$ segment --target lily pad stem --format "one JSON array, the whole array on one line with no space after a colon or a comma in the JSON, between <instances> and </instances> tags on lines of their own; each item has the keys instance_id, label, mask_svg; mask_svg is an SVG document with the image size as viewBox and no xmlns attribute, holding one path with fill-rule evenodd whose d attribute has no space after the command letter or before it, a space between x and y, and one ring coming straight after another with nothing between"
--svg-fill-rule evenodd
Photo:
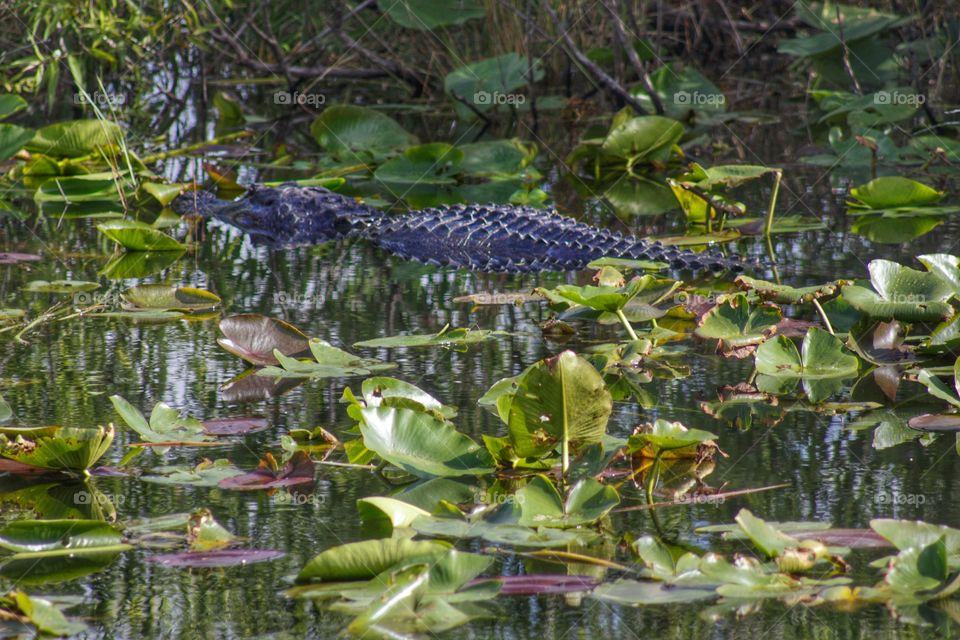
<instances>
[{"instance_id":1,"label":"lily pad stem","mask_svg":"<svg viewBox=\"0 0 960 640\"><path fill-rule=\"evenodd\" d=\"M622 309L617 309L616 313L631 339L635 341L639 339L635 331L629 321L626 317Z\"/></svg>"},{"instance_id":2,"label":"lily pad stem","mask_svg":"<svg viewBox=\"0 0 960 640\"><path fill-rule=\"evenodd\" d=\"M769 237L772 229L776 205L783 173L782 169L777 169L775 173L774 183L764 229L764 235Z\"/></svg>"},{"instance_id":3,"label":"lily pad stem","mask_svg":"<svg viewBox=\"0 0 960 640\"><path fill-rule=\"evenodd\" d=\"M812 299L812 303L824 324L826 329L831 335L835 335L835 332L825 311L816 298Z\"/></svg>"}]
</instances>

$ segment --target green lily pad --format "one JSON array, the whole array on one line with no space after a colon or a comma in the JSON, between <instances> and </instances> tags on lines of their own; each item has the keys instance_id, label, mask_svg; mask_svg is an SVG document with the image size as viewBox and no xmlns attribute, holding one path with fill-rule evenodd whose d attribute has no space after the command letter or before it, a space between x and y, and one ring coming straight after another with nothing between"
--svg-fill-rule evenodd
<instances>
[{"instance_id":1,"label":"green lily pad","mask_svg":"<svg viewBox=\"0 0 960 640\"><path fill-rule=\"evenodd\" d=\"M436 541L416 541L405 539L377 539L339 545L326 550L316 556L306 564L297 576L297 582L320 581L340 581L370 578L401 562L416 558L426 560L438 558L451 552L451 545Z\"/></svg>"},{"instance_id":2,"label":"green lily pad","mask_svg":"<svg viewBox=\"0 0 960 640\"><path fill-rule=\"evenodd\" d=\"M730 298L727 302L717 304L703 315L694 333L701 338L718 340L724 351L729 351L746 346L760 344L776 331L776 327L782 318L779 309L772 305L751 305L743 293Z\"/></svg>"},{"instance_id":3,"label":"green lily pad","mask_svg":"<svg viewBox=\"0 0 960 640\"><path fill-rule=\"evenodd\" d=\"M393 368L397 365L373 359L360 357L335 347L323 340L312 337L307 343L314 360L302 360L284 355L279 349L275 349L273 354L280 367L270 366L258 371L256 375L271 377L298 377L321 378L367 375L375 371L381 371Z\"/></svg>"},{"instance_id":4,"label":"green lily pad","mask_svg":"<svg viewBox=\"0 0 960 640\"><path fill-rule=\"evenodd\" d=\"M170 236L143 222L124 220L115 220L98 224L96 229L124 248L130 251L183 251L187 246Z\"/></svg>"},{"instance_id":5,"label":"green lily pad","mask_svg":"<svg viewBox=\"0 0 960 640\"><path fill-rule=\"evenodd\" d=\"M515 493L520 514L517 524L530 527L566 528L592 524L604 516L620 502L619 496L614 488L603 484L592 478L583 479L572 487L565 502L553 484L546 476L537 475L525 486Z\"/></svg>"},{"instance_id":6,"label":"green lily pad","mask_svg":"<svg viewBox=\"0 0 960 640\"><path fill-rule=\"evenodd\" d=\"M388 462L418 477L452 477L468 475L481 475L495 471L493 461L488 452L466 435L458 432L450 423L439 420L432 415L405 408L379 407L368 407L361 411L360 430L366 447Z\"/></svg>"},{"instance_id":7,"label":"green lily pad","mask_svg":"<svg viewBox=\"0 0 960 640\"><path fill-rule=\"evenodd\" d=\"M678 422L672 422L662 419L657 419L649 431L631 435L628 441L627 452L632 453L646 450L654 454L665 451L679 450L713 441L718 437L714 434L700 429L690 429Z\"/></svg>"},{"instance_id":8,"label":"green lily pad","mask_svg":"<svg viewBox=\"0 0 960 640\"><path fill-rule=\"evenodd\" d=\"M206 434L203 424L199 420L192 418L181 418L179 411L161 402L156 404L152 411L148 422L141 412L120 396L114 394L110 399L118 413L127 425L142 437L146 442L199 442L214 441L213 437Z\"/></svg>"},{"instance_id":9,"label":"green lily pad","mask_svg":"<svg viewBox=\"0 0 960 640\"><path fill-rule=\"evenodd\" d=\"M460 328L451 329L445 328L436 334L420 335L407 335L373 339L354 343L354 347L384 348L409 347L458 346L468 345L487 341L500 336L509 335L509 332L488 330L475 330Z\"/></svg>"},{"instance_id":10,"label":"green lily pad","mask_svg":"<svg viewBox=\"0 0 960 640\"><path fill-rule=\"evenodd\" d=\"M84 471L90 468L106 453L113 441L114 429L111 424L105 427L87 428L73 428L53 426L41 427L0 427L0 457L11 459L17 462L47 469L69 471Z\"/></svg>"},{"instance_id":11,"label":"green lily pad","mask_svg":"<svg viewBox=\"0 0 960 640\"><path fill-rule=\"evenodd\" d=\"M539 457L560 447L564 438L571 442L573 450L584 445L601 442L612 410L612 398L602 378L590 362L571 351L565 351L557 356L541 361L531 366L517 378L512 392L496 401L501 415L505 415L510 439L516 453L519 457Z\"/></svg>"},{"instance_id":12,"label":"green lily pad","mask_svg":"<svg viewBox=\"0 0 960 640\"><path fill-rule=\"evenodd\" d=\"M809 329L803 340L802 349L798 351L793 341L783 336L778 336L762 344L756 351L756 369L760 373L776 377L831 378L855 376L859 368L859 361L856 356L848 352L840 339L821 329L814 327Z\"/></svg>"},{"instance_id":13,"label":"green lily pad","mask_svg":"<svg viewBox=\"0 0 960 640\"><path fill-rule=\"evenodd\" d=\"M136 286L123 292L122 297L128 304L137 309L165 310L170 311L193 311L214 309L221 304L221 298L206 290L189 287L179 287L162 284L147 284Z\"/></svg>"},{"instance_id":14,"label":"green lily pad","mask_svg":"<svg viewBox=\"0 0 960 640\"><path fill-rule=\"evenodd\" d=\"M719 597L714 589L678 587L669 587L661 583L638 581L624 578L611 582L601 584L590 593L590 597L603 601L622 605L639 606L677 604L693 602Z\"/></svg>"},{"instance_id":15,"label":"green lily pad","mask_svg":"<svg viewBox=\"0 0 960 640\"><path fill-rule=\"evenodd\" d=\"M9 524L0 529L0 547L17 553L28 552L43 552L67 549L87 549L117 545L123 543L123 537L119 532L107 523L96 520L21 520Z\"/></svg>"},{"instance_id":16,"label":"green lily pad","mask_svg":"<svg viewBox=\"0 0 960 640\"><path fill-rule=\"evenodd\" d=\"M29 151L59 157L74 157L86 155L99 147L118 145L124 136L120 126L113 122L94 119L58 122L38 129L33 137L24 147Z\"/></svg>"},{"instance_id":17,"label":"green lily pad","mask_svg":"<svg viewBox=\"0 0 960 640\"><path fill-rule=\"evenodd\" d=\"M50 281L38 280L27 283L24 287L24 291L35 293L48 293L71 294L82 292L92 291L100 287L99 283L87 281L63 280Z\"/></svg>"},{"instance_id":18,"label":"green lily pad","mask_svg":"<svg viewBox=\"0 0 960 640\"><path fill-rule=\"evenodd\" d=\"M741 275L736 278L735 283L743 289L755 291L762 298L778 304L795 304L808 303L813 300L831 299L840 293L840 287L845 281L837 281L824 284L798 288L757 279Z\"/></svg>"},{"instance_id":19,"label":"green lily pad","mask_svg":"<svg viewBox=\"0 0 960 640\"><path fill-rule=\"evenodd\" d=\"M889 176L877 178L859 187L851 189L851 195L859 201L862 205L872 209L884 209L898 207L919 207L934 204L943 198L943 193L919 182L899 176Z\"/></svg>"},{"instance_id":20,"label":"green lily pad","mask_svg":"<svg viewBox=\"0 0 960 640\"><path fill-rule=\"evenodd\" d=\"M334 105L325 109L311 126L311 133L320 145L329 152L343 156L348 160L352 160L355 154L364 152L375 155L381 155L397 149L402 149L415 142L417 138L404 130L395 120L371 108L352 105Z\"/></svg>"}]
</instances>

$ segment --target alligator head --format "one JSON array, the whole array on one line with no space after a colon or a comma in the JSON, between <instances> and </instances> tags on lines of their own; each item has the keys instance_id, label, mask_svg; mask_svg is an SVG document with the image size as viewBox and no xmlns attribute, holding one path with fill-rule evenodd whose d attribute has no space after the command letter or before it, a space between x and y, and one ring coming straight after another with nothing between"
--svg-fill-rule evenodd
<instances>
[{"instance_id":1,"label":"alligator head","mask_svg":"<svg viewBox=\"0 0 960 640\"><path fill-rule=\"evenodd\" d=\"M277 247L289 247L315 244L345 237L362 235L365 229L383 216L381 212L350 197L338 194L321 187L300 187L291 184L274 187L254 186L238 199L230 201L219 200L210 192L189 192L178 197L170 206L180 214L198 214L205 217L214 217L249 234L256 243Z\"/></svg>"}]
</instances>

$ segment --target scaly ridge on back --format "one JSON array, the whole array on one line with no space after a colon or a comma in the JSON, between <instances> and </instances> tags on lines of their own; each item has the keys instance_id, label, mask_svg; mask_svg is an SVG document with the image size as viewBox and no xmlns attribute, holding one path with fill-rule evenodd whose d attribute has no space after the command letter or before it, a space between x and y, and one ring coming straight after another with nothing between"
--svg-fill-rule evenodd
<instances>
[{"instance_id":1,"label":"scaly ridge on back","mask_svg":"<svg viewBox=\"0 0 960 640\"><path fill-rule=\"evenodd\" d=\"M590 262L604 256L664 262L679 270L742 271L748 261L714 252L697 253L582 223L555 212L520 205L474 204L433 207L390 216L372 207L323 188L285 185L278 187L254 187L236 201L221 201L209 194L185 194L173 202L174 209L181 213L196 211L205 216L216 217L248 233L256 242L275 247L296 247L345 238L363 238L390 253L429 264L495 272L568 271L582 270Z\"/></svg>"}]
</instances>

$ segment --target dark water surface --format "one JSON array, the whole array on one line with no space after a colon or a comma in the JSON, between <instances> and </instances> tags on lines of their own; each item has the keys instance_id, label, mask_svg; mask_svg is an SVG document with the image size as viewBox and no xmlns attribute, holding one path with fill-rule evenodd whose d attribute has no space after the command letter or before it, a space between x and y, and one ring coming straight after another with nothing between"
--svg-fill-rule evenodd
<instances>
[{"instance_id":1,"label":"dark water surface","mask_svg":"<svg viewBox=\"0 0 960 640\"><path fill-rule=\"evenodd\" d=\"M275 251L255 247L231 229L211 224L199 250L145 281L203 287L223 297L225 314L253 312L284 318L307 332L348 350L355 341L400 333L436 332L447 324L509 331L512 335L459 352L443 348L363 351L399 364L394 376L413 382L460 410L457 428L472 435L500 433L500 423L475 404L491 384L563 348L544 340L537 325L551 314L538 304L478 308L452 302L456 296L485 291L527 291L536 286L588 280L590 274L548 274L513 277L436 269L394 259L360 243ZM291 577L313 556L329 546L364 538L355 500L393 491L370 471L320 466L313 495L292 503L285 495L151 484L135 478L97 478L92 481L112 502L121 521L208 507L222 524L255 547L286 551L280 560L236 568L203 570L169 568L146 562L144 549L124 553L105 570L79 579L31 588L37 592L81 595L92 638L266 638L334 637L350 619L281 595ZM692 376L650 384L658 409L645 411L633 402L617 403L609 430L624 437L639 423L661 416L716 433L727 458L719 458L707 484L733 490L787 482L788 488L728 500L721 504L695 504L658 511L660 528L677 541L707 549L717 539L692 533L697 526L730 522L743 506L767 520L819 520L841 527L866 527L873 517L915 518L960 527L960 506L951 496L960 486L960 466L952 438L941 438L926 448L917 441L876 449L875 440L899 433L901 416L892 408L885 426L856 428L856 413L832 417L797 409L775 426L739 430L702 412L700 401L715 399L718 387L748 380L753 361L724 360L702 344L682 358ZM0 388L22 423L88 426L119 421L108 398L117 393L145 411L161 400L200 419L237 414L265 416L271 428L216 449L175 448L163 455L147 451L133 466L195 463L203 456L227 458L250 469L265 451L279 452L279 440L289 429L322 426L341 436L350 423L339 400L345 386L359 387L360 379L309 382L269 400L243 403L224 385L244 370L243 362L218 347L216 318L137 326L124 320L89 319L52 324L27 335L28 344L16 344L6 335L0 348ZM495 619L473 623L447 635L468 638L924 638L936 631L898 621L877 605L850 613L761 602L750 616L713 610L704 604L632 608L561 596L498 598ZM951 223L907 245L877 245L851 233L842 200L822 171L791 166L785 177L780 212L820 217L829 229L773 238L785 284L811 284L838 277L866 277L865 263L878 256L907 261L907 256L956 249L957 227ZM111 281L98 275L112 248L93 228L96 220L46 218L0 219L2 248L43 254L43 262L0 267L0 307L41 308L62 297L23 293L20 288L31 279L100 280L100 294L119 291L139 281ZM0 521L22 518L21 507L37 497L70 505L81 485L50 485L0 476ZM655 531L649 513L639 511L614 516L615 530L638 536ZM599 216L560 184L550 185L563 209L595 219ZM136 438L123 428L102 464L116 465ZM775 163L791 141L776 140L777 126L757 136ZM499 566L504 574L551 570L506 555ZM580 346L615 332L585 325L571 346ZM759 255L765 251L761 240L748 239L730 248ZM643 503L642 490L625 488L624 505ZM749 204L762 211L768 193L758 187ZM876 554L854 552L851 562L862 569ZM656 222L663 229L678 228L677 213ZM902 398L921 393L904 385ZM0 578L0 592L13 584ZM861 583L879 574L867 571Z\"/></svg>"}]
</instances>

